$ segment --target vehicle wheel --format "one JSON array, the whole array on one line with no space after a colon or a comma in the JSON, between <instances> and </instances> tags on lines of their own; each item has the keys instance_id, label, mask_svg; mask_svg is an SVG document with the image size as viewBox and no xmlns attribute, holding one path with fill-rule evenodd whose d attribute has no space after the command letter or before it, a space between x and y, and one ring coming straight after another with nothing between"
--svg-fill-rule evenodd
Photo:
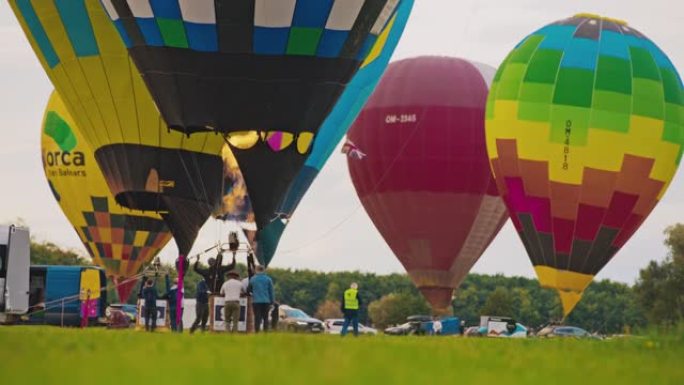
<instances>
[{"instance_id":1,"label":"vehicle wheel","mask_svg":"<svg viewBox=\"0 0 684 385\"><path fill-rule=\"evenodd\" d=\"M287 327L288 332L296 333L297 331L296 327L293 325L288 325L288 329Z\"/></svg>"}]
</instances>

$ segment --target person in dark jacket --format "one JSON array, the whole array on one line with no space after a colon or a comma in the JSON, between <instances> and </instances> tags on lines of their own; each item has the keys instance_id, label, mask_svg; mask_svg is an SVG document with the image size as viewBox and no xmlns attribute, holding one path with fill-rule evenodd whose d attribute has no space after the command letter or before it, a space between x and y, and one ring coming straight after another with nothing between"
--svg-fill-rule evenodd
<instances>
[{"instance_id":1,"label":"person in dark jacket","mask_svg":"<svg viewBox=\"0 0 684 385\"><path fill-rule=\"evenodd\" d=\"M256 267L256 273L249 281L249 287L248 291L252 293L252 304L255 320L255 332L259 333L262 323L264 332L268 331L269 326L268 315L270 306L275 302L274 297L274 289L272 280L265 272L265 268L260 265Z\"/></svg>"},{"instance_id":2,"label":"person in dark jacket","mask_svg":"<svg viewBox=\"0 0 684 385\"><path fill-rule=\"evenodd\" d=\"M341 310L344 315L344 322L340 335L345 336L351 323L353 330L354 336L358 336L358 317L359 309L363 305L358 293L358 284L354 282L350 286L343 294L341 302Z\"/></svg>"},{"instance_id":3,"label":"person in dark jacket","mask_svg":"<svg viewBox=\"0 0 684 385\"><path fill-rule=\"evenodd\" d=\"M157 309L156 302L158 296L156 286L156 280L149 278L141 287L139 294L139 298L143 299L143 314L145 321L145 330L153 332L156 328L157 318Z\"/></svg>"},{"instance_id":4,"label":"person in dark jacket","mask_svg":"<svg viewBox=\"0 0 684 385\"><path fill-rule=\"evenodd\" d=\"M162 298L168 300L169 314L169 318L170 322L171 330L175 332L182 332L183 330L182 319L183 309L182 296L181 299L181 320L180 324L177 324L176 320L178 293L178 279L176 278L174 279L174 283L171 287L170 282L170 277L167 275L165 279L166 281L166 287L167 289L165 294Z\"/></svg>"},{"instance_id":5,"label":"person in dark jacket","mask_svg":"<svg viewBox=\"0 0 684 385\"><path fill-rule=\"evenodd\" d=\"M196 317L194 322L190 330L191 335L201 324L202 332L206 331L206 327L209 315L209 289L207 284L205 280L201 279L198 283L196 289Z\"/></svg>"},{"instance_id":6,"label":"person in dark jacket","mask_svg":"<svg viewBox=\"0 0 684 385\"><path fill-rule=\"evenodd\" d=\"M209 291L214 294L218 294L224 282L224 278L227 273L235 268L236 264L235 256L230 264L226 266L222 266L222 254L219 253L218 258L209 258L208 262L209 266L208 268L201 268L199 264L199 256L193 267L195 271L204 278L209 288Z\"/></svg>"}]
</instances>

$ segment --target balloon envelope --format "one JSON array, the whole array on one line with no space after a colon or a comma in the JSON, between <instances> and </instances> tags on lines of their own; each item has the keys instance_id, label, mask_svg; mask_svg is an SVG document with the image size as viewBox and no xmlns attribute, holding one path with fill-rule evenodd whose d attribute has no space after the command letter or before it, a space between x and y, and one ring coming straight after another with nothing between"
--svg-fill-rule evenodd
<instances>
[{"instance_id":1,"label":"balloon envelope","mask_svg":"<svg viewBox=\"0 0 684 385\"><path fill-rule=\"evenodd\" d=\"M684 131L682 84L677 71L664 53L648 38L622 21L590 15L579 15L548 25L526 37L509 55L499 69L490 93L487 109L487 148L498 186L542 285L559 290L565 316L570 313L593 278L615 255L639 227L664 194L681 160Z\"/></svg>"},{"instance_id":2,"label":"balloon envelope","mask_svg":"<svg viewBox=\"0 0 684 385\"><path fill-rule=\"evenodd\" d=\"M277 210L293 179L301 169L319 128L375 43L402 0L287 0L271 1L197 0L141 1L103 0L103 5L119 31L169 127L185 133L216 131L227 134L247 185L258 228L262 229L278 218Z\"/></svg>"},{"instance_id":3,"label":"balloon envelope","mask_svg":"<svg viewBox=\"0 0 684 385\"><path fill-rule=\"evenodd\" d=\"M222 183L220 151L225 141L219 135L199 135L188 137L179 132L169 130L163 121L139 73L131 61L115 27L108 18L99 0L8 0L39 60L92 150L110 189L119 204L136 209L161 212L173 234L181 254L187 255L200 228L220 201Z\"/></svg>"},{"instance_id":4,"label":"balloon envelope","mask_svg":"<svg viewBox=\"0 0 684 385\"><path fill-rule=\"evenodd\" d=\"M413 0L403 0L397 9L396 14L388 23L373 47L368 54L357 73L345 89L335 106L322 125L315 139L311 152L308 156L303 167L290 186L284 199L278 210L278 214L285 218L290 218L315 179L340 141L344 136L375 88L386 68L402 35L413 6ZM259 232L257 256L262 264L268 265L272 259L280 239L289 221L280 219L272 222Z\"/></svg>"},{"instance_id":5,"label":"balloon envelope","mask_svg":"<svg viewBox=\"0 0 684 385\"><path fill-rule=\"evenodd\" d=\"M139 273L143 265L153 259L172 237L160 216L154 213L135 212L118 205L108 188L103 175L96 163L94 155L58 94L53 92L47 105L41 132L41 144L43 168L52 193L79 237L95 264L105 269L107 276L112 278L117 284L117 290L121 301L125 302L137 280L132 280L127 284L120 283Z\"/></svg>"},{"instance_id":6,"label":"balloon envelope","mask_svg":"<svg viewBox=\"0 0 684 385\"><path fill-rule=\"evenodd\" d=\"M362 159L347 158L353 183L364 207L375 225L417 286L436 310L448 309L453 292L498 232L507 218L505 207L497 193L486 155L484 131L484 111L488 89L488 81L493 77L494 69L460 59L440 57L421 57L392 63L348 134L349 141L367 156Z\"/></svg>"}]
</instances>

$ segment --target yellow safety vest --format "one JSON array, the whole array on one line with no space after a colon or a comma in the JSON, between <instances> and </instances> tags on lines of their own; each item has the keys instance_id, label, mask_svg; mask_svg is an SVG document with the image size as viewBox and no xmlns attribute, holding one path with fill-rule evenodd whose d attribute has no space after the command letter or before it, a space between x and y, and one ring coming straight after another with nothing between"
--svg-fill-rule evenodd
<instances>
[{"instance_id":1,"label":"yellow safety vest","mask_svg":"<svg viewBox=\"0 0 684 385\"><path fill-rule=\"evenodd\" d=\"M352 288L348 289L344 292L344 308L348 310L358 310L359 308L359 302L357 297L358 291L357 289L350 289Z\"/></svg>"}]
</instances>

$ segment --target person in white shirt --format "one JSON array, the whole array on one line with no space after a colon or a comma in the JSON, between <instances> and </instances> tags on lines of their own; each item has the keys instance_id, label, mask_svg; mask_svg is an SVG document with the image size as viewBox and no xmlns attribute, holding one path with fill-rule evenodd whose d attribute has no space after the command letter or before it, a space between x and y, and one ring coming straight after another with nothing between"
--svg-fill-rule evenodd
<instances>
[{"instance_id":1,"label":"person in white shirt","mask_svg":"<svg viewBox=\"0 0 684 385\"><path fill-rule=\"evenodd\" d=\"M240 310L240 297L243 291L243 285L240 279L240 275L235 271L231 271L226 274L227 281L225 281L220 290L220 294L224 296L225 301L224 310L224 320L226 327L226 331L233 333L238 331L238 326Z\"/></svg>"},{"instance_id":2,"label":"person in white shirt","mask_svg":"<svg viewBox=\"0 0 684 385\"><path fill-rule=\"evenodd\" d=\"M436 319L433 323L433 334L439 335L442 331L442 325L441 321L437 320Z\"/></svg>"}]
</instances>

